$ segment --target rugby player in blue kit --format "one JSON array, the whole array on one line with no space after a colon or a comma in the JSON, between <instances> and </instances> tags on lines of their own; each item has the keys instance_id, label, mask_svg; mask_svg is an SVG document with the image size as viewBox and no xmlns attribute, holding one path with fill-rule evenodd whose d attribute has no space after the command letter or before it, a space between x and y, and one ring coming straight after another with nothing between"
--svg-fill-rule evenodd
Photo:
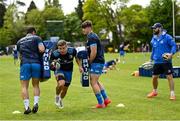
<instances>
[{"instance_id":1,"label":"rugby player in blue kit","mask_svg":"<svg viewBox=\"0 0 180 121\"><path fill-rule=\"evenodd\" d=\"M27 35L19 40L17 43L17 50L19 51L20 55L20 74L21 90L21 94L24 101L24 103L25 109L24 114L28 114L32 112L31 111L29 104L29 94L28 89L29 85L29 81L32 77L33 92L34 96L34 105L32 111L34 113L36 113L38 110L38 105L40 93L39 83L41 76L41 56L45 49L44 45L41 39L41 38L36 35L36 31L34 27L29 27L27 30Z\"/></svg>"},{"instance_id":2,"label":"rugby player in blue kit","mask_svg":"<svg viewBox=\"0 0 180 121\"><path fill-rule=\"evenodd\" d=\"M103 86L102 85L99 81L99 78L102 73L102 72L104 65L105 60L104 59L104 51L101 45L99 37L92 31L92 22L90 20L86 20L86 21L82 23L81 27L82 27L83 34L87 35L87 43L86 45L88 53L89 58L90 72L90 83L94 93L98 102L98 105L97 103L96 108L103 108L107 106L111 101L108 97ZM103 100L104 98L104 102Z\"/></svg>"},{"instance_id":3,"label":"rugby player in blue kit","mask_svg":"<svg viewBox=\"0 0 180 121\"><path fill-rule=\"evenodd\" d=\"M56 104L59 108L63 108L63 104L62 100L66 95L68 88L71 83L73 70L73 59L75 58L78 65L80 65L79 62L78 58L76 57L77 53L76 49L72 47L68 47L67 44L68 43L64 40L59 40L57 44L58 49L52 52L50 60L51 62L51 67L50 65L51 70L54 70L56 79L57 81L56 91L55 102L55 106ZM83 70L81 66L79 66L79 68L81 71Z\"/></svg>"}]
</instances>

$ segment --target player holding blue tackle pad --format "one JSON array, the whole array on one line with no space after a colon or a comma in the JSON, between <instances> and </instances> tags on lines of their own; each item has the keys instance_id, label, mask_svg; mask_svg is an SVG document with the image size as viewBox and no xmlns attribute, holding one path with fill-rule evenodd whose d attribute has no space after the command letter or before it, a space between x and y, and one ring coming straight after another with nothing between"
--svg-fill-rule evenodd
<instances>
[{"instance_id":1,"label":"player holding blue tackle pad","mask_svg":"<svg viewBox=\"0 0 180 121\"><path fill-rule=\"evenodd\" d=\"M77 52L77 57L80 61L81 67L82 65L83 70L81 78L81 83L83 87L89 87L89 66L88 59L88 55L87 51L83 45L82 47L78 47L76 48Z\"/></svg>"}]
</instances>

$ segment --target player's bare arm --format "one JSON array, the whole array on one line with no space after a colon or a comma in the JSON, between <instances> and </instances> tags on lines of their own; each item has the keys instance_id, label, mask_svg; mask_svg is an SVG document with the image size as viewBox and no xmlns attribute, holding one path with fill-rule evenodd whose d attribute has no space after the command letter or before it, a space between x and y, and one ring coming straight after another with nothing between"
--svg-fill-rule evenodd
<instances>
[{"instance_id":1,"label":"player's bare arm","mask_svg":"<svg viewBox=\"0 0 180 121\"><path fill-rule=\"evenodd\" d=\"M97 46L92 46L90 47L91 49L90 58L89 59L89 63L92 63L95 58L97 54Z\"/></svg>"},{"instance_id":2,"label":"player's bare arm","mask_svg":"<svg viewBox=\"0 0 180 121\"><path fill-rule=\"evenodd\" d=\"M83 73L84 71L82 67L81 62L83 60L81 60L76 57L75 56L76 62L78 65L80 73Z\"/></svg>"}]
</instances>

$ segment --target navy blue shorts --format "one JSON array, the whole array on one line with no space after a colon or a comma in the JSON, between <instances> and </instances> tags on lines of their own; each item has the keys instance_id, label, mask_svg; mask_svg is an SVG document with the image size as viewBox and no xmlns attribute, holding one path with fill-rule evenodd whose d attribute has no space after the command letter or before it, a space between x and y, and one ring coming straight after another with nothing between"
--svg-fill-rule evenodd
<instances>
[{"instance_id":1,"label":"navy blue shorts","mask_svg":"<svg viewBox=\"0 0 180 121\"><path fill-rule=\"evenodd\" d=\"M94 74L101 75L102 73L102 69L103 71L104 64L98 63L92 63L90 66L90 74Z\"/></svg>"},{"instance_id":2,"label":"navy blue shorts","mask_svg":"<svg viewBox=\"0 0 180 121\"><path fill-rule=\"evenodd\" d=\"M41 64L36 63L32 63L30 64L22 64L20 67L20 80L30 80L32 78L41 78Z\"/></svg>"},{"instance_id":3,"label":"navy blue shorts","mask_svg":"<svg viewBox=\"0 0 180 121\"><path fill-rule=\"evenodd\" d=\"M119 52L120 56L124 56L125 55L125 51L121 51Z\"/></svg>"},{"instance_id":4,"label":"navy blue shorts","mask_svg":"<svg viewBox=\"0 0 180 121\"><path fill-rule=\"evenodd\" d=\"M66 83L70 84L72 79L72 71L56 70L55 73L56 78L58 75L62 76L65 81L65 83Z\"/></svg>"}]
</instances>

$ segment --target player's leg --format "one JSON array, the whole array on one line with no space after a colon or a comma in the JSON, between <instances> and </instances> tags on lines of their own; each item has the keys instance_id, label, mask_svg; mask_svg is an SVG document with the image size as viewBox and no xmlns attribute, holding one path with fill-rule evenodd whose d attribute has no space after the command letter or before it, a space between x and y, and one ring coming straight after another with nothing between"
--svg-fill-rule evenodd
<instances>
[{"instance_id":1,"label":"player's leg","mask_svg":"<svg viewBox=\"0 0 180 121\"><path fill-rule=\"evenodd\" d=\"M41 76L41 65L39 64L34 64L36 63L32 64L31 63L32 75L32 84L33 88L34 100L34 105L32 111L34 113L35 113L39 110L38 109L39 104L38 106L40 95L40 89L39 84Z\"/></svg>"},{"instance_id":2,"label":"player's leg","mask_svg":"<svg viewBox=\"0 0 180 121\"><path fill-rule=\"evenodd\" d=\"M158 81L159 75L153 75L152 78L153 91L148 94L147 97L150 98L154 97L158 95L157 90L158 85Z\"/></svg>"},{"instance_id":3,"label":"player's leg","mask_svg":"<svg viewBox=\"0 0 180 121\"><path fill-rule=\"evenodd\" d=\"M72 77L72 71L63 71L64 77L65 81L64 79L65 83L60 94L60 98L61 97L59 102L60 106L60 108L63 108L63 101L62 101L66 95L69 87L71 83Z\"/></svg>"},{"instance_id":4,"label":"player's leg","mask_svg":"<svg viewBox=\"0 0 180 121\"><path fill-rule=\"evenodd\" d=\"M96 108L104 108L105 106L103 103L103 98L102 100L99 84L98 86L99 75L95 74L90 74L90 83L94 93L98 102L98 105L97 103Z\"/></svg>"},{"instance_id":5,"label":"player's leg","mask_svg":"<svg viewBox=\"0 0 180 121\"><path fill-rule=\"evenodd\" d=\"M153 91L148 94L147 97L150 98L157 96L158 94L157 90L158 86L158 79L160 74L163 73L163 69L161 64L154 64L152 74L152 79Z\"/></svg>"},{"instance_id":6,"label":"player's leg","mask_svg":"<svg viewBox=\"0 0 180 121\"><path fill-rule=\"evenodd\" d=\"M60 100L61 102L62 96L62 90L64 89L65 81L66 80L62 79L63 78L59 76L58 78L60 79L57 79L56 93L55 103L58 107L59 105Z\"/></svg>"},{"instance_id":7,"label":"player's leg","mask_svg":"<svg viewBox=\"0 0 180 121\"><path fill-rule=\"evenodd\" d=\"M168 80L169 84L170 92L170 100L175 100L176 99L174 89L174 83L172 74L166 76Z\"/></svg>"},{"instance_id":8,"label":"player's leg","mask_svg":"<svg viewBox=\"0 0 180 121\"><path fill-rule=\"evenodd\" d=\"M56 100L55 104L60 108L63 108L64 107L63 104L62 100L65 96L67 91L67 88L65 86L65 80L60 80L58 81L57 82L56 93L56 97L55 102Z\"/></svg>"},{"instance_id":9,"label":"player's leg","mask_svg":"<svg viewBox=\"0 0 180 121\"><path fill-rule=\"evenodd\" d=\"M57 77L57 85L56 85L56 95L60 95L64 87L65 84L65 80L64 79L62 79L62 77L60 76ZM61 79L60 79L61 78Z\"/></svg>"},{"instance_id":10,"label":"player's leg","mask_svg":"<svg viewBox=\"0 0 180 121\"><path fill-rule=\"evenodd\" d=\"M101 91L99 86L98 83L99 78L102 73L103 68L104 64L94 63L91 64L90 75L90 83L94 93L98 102L98 105L97 103L96 108L104 108L105 106L103 102L103 100L101 96Z\"/></svg>"},{"instance_id":11,"label":"player's leg","mask_svg":"<svg viewBox=\"0 0 180 121\"><path fill-rule=\"evenodd\" d=\"M65 83L65 79L63 71L60 70L56 72L56 79L57 81L56 90L55 105L60 108L63 108L62 99L61 94L62 96L62 92L64 88Z\"/></svg>"},{"instance_id":12,"label":"player's leg","mask_svg":"<svg viewBox=\"0 0 180 121\"><path fill-rule=\"evenodd\" d=\"M168 78L170 92L170 100L175 100L176 99L174 89L174 84L173 77L172 72L173 74L173 68L172 63L166 63L168 64L164 64L163 68L164 66L164 70L166 75L167 80Z\"/></svg>"},{"instance_id":13,"label":"player's leg","mask_svg":"<svg viewBox=\"0 0 180 121\"><path fill-rule=\"evenodd\" d=\"M111 103L111 101L108 97L104 87L105 86L101 85L103 84L98 81L98 86L99 84L101 94L104 100L104 102L105 106L106 106Z\"/></svg>"},{"instance_id":14,"label":"player's leg","mask_svg":"<svg viewBox=\"0 0 180 121\"><path fill-rule=\"evenodd\" d=\"M29 81L31 77L30 65L28 64L22 64L20 67L20 78L21 82L20 80L21 86L21 94L24 104L25 109L24 114L28 114L32 111L31 110L29 106L29 94L28 89L29 85Z\"/></svg>"},{"instance_id":15,"label":"player's leg","mask_svg":"<svg viewBox=\"0 0 180 121\"><path fill-rule=\"evenodd\" d=\"M72 71L63 71L65 81L64 79L65 82L61 93L61 98L63 99L66 95L69 85L70 86L72 78Z\"/></svg>"},{"instance_id":16,"label":"player's leg","mask_svg":"<svg viewBox=\"0 0 180 121\"><path fill-rule=\"evenodd\" d=\"M152 78L152 82L154 91L157 92L158 85L158 81L159 75L153 75Z\"/></svg>"},{"instance_id":17,"label":"player's leg","mask_svg":"<svg viewBox=\"0 0 180 121\"><path fill-rule=\"evenodd\" d=\"M120 59L118 60L122 61L123 65L125 62L125 58L124 60L125 52L124 51L120 51Z\"/></svg>"}]
</instances>

